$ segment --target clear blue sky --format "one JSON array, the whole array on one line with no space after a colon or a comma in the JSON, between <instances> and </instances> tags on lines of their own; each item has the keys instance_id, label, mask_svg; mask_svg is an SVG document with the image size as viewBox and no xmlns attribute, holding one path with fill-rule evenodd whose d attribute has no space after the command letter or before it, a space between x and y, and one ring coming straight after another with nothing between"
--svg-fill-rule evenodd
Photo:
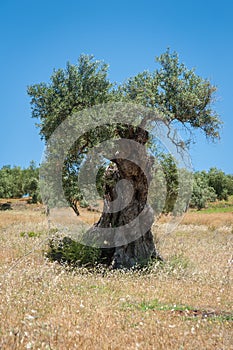
<instances>
[{"instance_id":1,"label":"clear blue sky","mask_svg":"<svg viewBox=\"0 0 233 350\"><path fill-rule=\"evenodd\" d=\"M5 0L0 2L0 35L1 39L0 68L0 167L7 164L25 167L29 165L30 160L34 160L39 164L43 150L43 146L35 126L35 120L31 118L30 101L26 91L28 85L49 80L54 68L64 68L67 62L76 63L80 53L94 54L97 59L102 59L110 65L110 77L112 81L122 82L128 77L146 69L155 70L154 57L160 55L168 47L178 52L180 58L189 68L196 67L196 72L218 86L216 109L224 122L221 141L214 145L205 141L204 136L197 135L197 144L192 147L191 154L194 170L207 170L214 165L228 173L233 173L233 125L232 116L233 86L233 2L225 0L219 1L201 0L169 0L165 1L149 0L134 1L120 0L116 1L42 0Z\"/></svg>"}]
</instances>

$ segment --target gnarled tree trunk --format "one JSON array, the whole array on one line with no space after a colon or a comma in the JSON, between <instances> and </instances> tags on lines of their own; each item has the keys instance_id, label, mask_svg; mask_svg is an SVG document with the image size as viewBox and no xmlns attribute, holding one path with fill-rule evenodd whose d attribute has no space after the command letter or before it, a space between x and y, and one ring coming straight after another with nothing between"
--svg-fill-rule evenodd
<instances>
[{"instance_id":1,"label":"gnarled tree trunk","mask_svg":"<svg viewBox=\"0 0 233 350\"><path fill-rule=\"evenodd\" d=\"M127 132L127 140L133 140L133 142L119 142L115 158L111 159L112 164L107 168L105 176L105 191L104 210L97 224L89 232L95 240L105 228L102 248L102 258L107 264L113 268L131 268L138 265L145 265L152 259L162 259L156 249L151 229L154 219L154 214L152 208L147 204L148 190L151 179L151 172L153 164L153 159L148 155L144 145L148 140L148 133L141 128L133 128ZM111 237L108 238L108 228L110 233Z\"/></svg>"}]
</instances>

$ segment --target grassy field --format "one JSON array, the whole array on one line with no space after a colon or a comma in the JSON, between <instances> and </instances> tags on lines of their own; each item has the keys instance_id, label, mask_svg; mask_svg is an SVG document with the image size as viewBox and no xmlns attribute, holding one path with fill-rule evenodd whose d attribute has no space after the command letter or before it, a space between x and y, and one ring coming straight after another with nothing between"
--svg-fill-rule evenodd
<instances>
[{"instance_id":1,"label":"grassy field","mask_svg":"<svg viewBox=\"0 0 233 350\"><path fill-rule=\"evenodd\" d=\"M139 349L199 349L233 349L233 278L232 274L233 254L233 212L189 212L169 235L167 223L169 218L163 218L154 225L155 238L159 243L159 249L166 261L163 265L155 265L148 271L121 272L91 271L80 269L71 271L54 263L47 262L43 254L47 246L47 240L51 233L42 207L14 202L12 211L0 212L0 238L1 242L0 259L0 349ZM94 221L99 214L82 211L81 219Z\"/></svg>"}]
</instances>

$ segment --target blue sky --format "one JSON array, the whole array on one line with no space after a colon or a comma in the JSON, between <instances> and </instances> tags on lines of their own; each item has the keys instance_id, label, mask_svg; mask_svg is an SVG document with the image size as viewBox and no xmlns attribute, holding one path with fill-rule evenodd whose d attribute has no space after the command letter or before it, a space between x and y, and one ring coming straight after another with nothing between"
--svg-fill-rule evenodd
<instances>
[{"instance_id":1,"label":"blue sky","mask_svg":"<svg viewBox=\"0 0 233 350\"><path fill-rule=\"evenodd\" d=\"M94 54L97 59L102 59L111 66L109 76L112 81L122 82L127 78L146 69L152 70L156 68L154 57L159 55L169 47L178 53L181 59L189 68L196 67L196 72L218 86L216 109L224 122L220 142L213 144L206 141L204 136L198 134L196 143L190 151L194 170L207 170L214 165L227 173L233 173L232 153L233 149L233 126L231 105L233 98L232 82L233 78L233 4L231 0L213 1L161 0L119 1L39 0L28 0L0 1L0 31L1 43L0 66L0 138L1 142L0 153L0 167L7 164L27 167L31 159L39 163L44 149L35 125L36 120L31 118L30 100L26 92L27 86L39 82L48 82L54 68L64 68L67 62L76 63L80 53Z\"/></svg>"}]
</instances>

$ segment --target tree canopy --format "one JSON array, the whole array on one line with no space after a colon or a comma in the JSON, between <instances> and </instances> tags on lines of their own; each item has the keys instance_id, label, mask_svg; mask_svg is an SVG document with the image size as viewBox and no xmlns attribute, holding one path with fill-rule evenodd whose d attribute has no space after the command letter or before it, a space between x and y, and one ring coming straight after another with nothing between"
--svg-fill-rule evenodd
<instances>
[{"instance_id":1,"label":"tree canopy","mask_svg":"<svg viewBox=\"0 0 233 350\"><path fill-rule=\"evenodd\" d=\"M221 122L216 112L211 108L214 101L214 94L216 90L216 86L212 85L208 79L204 79L196 74L194 69L189 70L184 64L179 62L179 58L176 52L172 53L168 50L163 54L155 59L162 66L153 72L145 71L129 79L123 86L123 91L127 99L143 104L143 105L157 109L169 123L174 122L179 122L190 133L192 129L201 129L208 138L214 139L219 138L219 129ZM186 141L191 141L191 138Z\"/></svg>"},{"instance_id":2,"label":"tree canopy","mask_svg":"<svg viewBox=\"0 0 233 350\"><path fill-rule=\"evenodd\" d=\"M208 79L204 79L196 74L194 69L189 70L183 63L180 63L177 52L171 53L169 49L155 60L160 64L160 68L156 69L152 72L146 71L139 73L136 76L128 78L125 83L121 84L112 83L108 78L108 65L101 61L95 60L93 56L85 55L80 56L77 64L73 64L67 63L66 68L55 70L52 75L49 83L41 83L32 85L28 87L28 93L31 98L32 112L32 116L39 119L38 125L41 136L46 142L58 125L66 118L73 113L98 104L106 103L110 101L130 101L158 110L164 117L168 123L174 122L178 122L190 131L197 128L201 129L208 138L215 139L219 138L219 130L221 121L213 108L214 96L216 88Z\"/></svg>"}]
</instances>

